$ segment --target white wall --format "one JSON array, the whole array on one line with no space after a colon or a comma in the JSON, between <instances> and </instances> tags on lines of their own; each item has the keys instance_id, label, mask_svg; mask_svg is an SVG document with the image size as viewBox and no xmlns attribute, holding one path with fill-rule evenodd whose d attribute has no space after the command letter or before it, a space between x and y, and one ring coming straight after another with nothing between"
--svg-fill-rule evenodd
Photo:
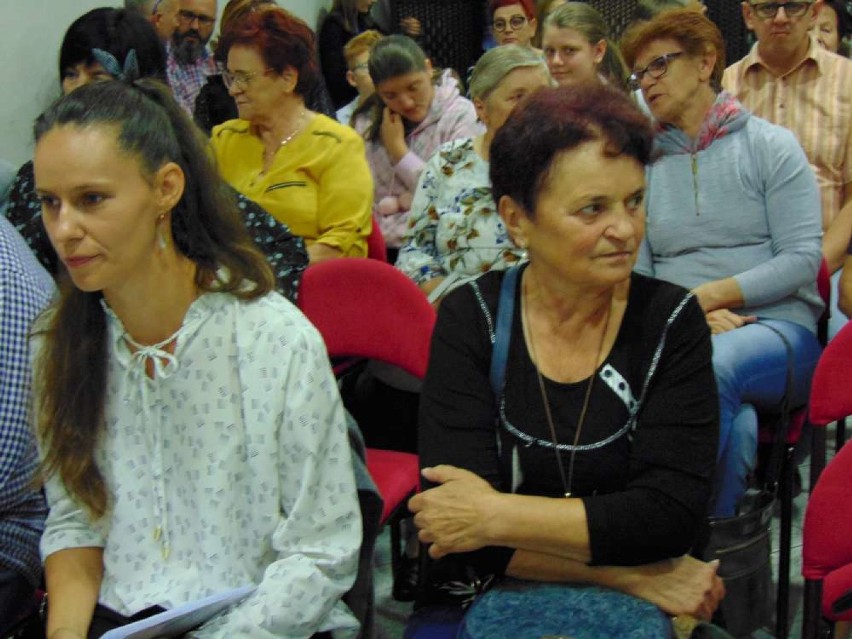
<instances>
[{"instance_id":1,"label":"white wall","mask_svg":"<svg viewBox=\"0 0 852 639\"><path fill-rule=\"evenodd\" d=\"M66 28L75 19L90 9L101 6L120 6L124 3L117 0L27 0L16 3L14 11L5 11L0 28L0 84L3 88L0 103L0 157L17 166L30 158L32 153L31 132L33 121L59 93L59 81L57 68L59 47ZM320 10L330 8L332 0L279 0L279 4L300 17L315 29ZM227 0L219 0L220 12Z\"/></svg>"},{"instance_id":2,"label":"white wall","mask_svg":"<svg viewBox=\"0 0 852 639\"><path fill-rule=\"evenodd\" d=\"M322 9L330 9L333 0L277 0L278 4L302 19L313 28L316 29L317 19Z\"/></svg>"},{"instance_id":3,"label":"white wall","mask_svg":"<svg viewBox=\"0 0 852 639\"><path fill-rule=\"evenodd\" d=\"M31 157L31 132L33 120L59 94L58 51L66 28L75 19L90 9L100 6L109 6L116 3L100 0L28 0L14 4L16 9L5 11L0 28L0 84L3 88L0 103L0 157L17 166Z\"/></svg>"}]
</instances>

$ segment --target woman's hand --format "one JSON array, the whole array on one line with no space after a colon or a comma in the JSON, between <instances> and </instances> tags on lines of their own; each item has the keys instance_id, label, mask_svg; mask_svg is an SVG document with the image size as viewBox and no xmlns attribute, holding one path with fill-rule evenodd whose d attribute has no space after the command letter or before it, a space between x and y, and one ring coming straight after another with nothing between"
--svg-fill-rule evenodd
<instances>
[{"instance_id":1,"label":"woman's hand","mask_svg":"<svg viewBox=\"0 0 852 639\"><path fill-rule=\"evenodd\" d=\"M715 310L741 307L744 303L743 295L738 283L734 277L729 277L723 279L706 282L698 286L692 290L704 312L708 313Z\"/></svg>"},{"instance_id":2,"label":"woman's hand","mask_svg":"<svg viewBox=\"0 0 852 639\"><path fill-rule=\"evenodd\" d=\"M440 465L432 468L423 468L422 475L428 480L442 485L417 494L409 502L409 508L415 515L414 521L419 530L419 540L430 544L429 555L436 559L454 553L473 551L489 544L486 528L489 498L499 495L485 480L472 472L449 465Z\"/></svg>"},{"instance_id":3,"label":"woman's hand","mask_svg":"<svg viewBox=\"0 0 852 639\"><path fill-rule=\"evenodd\" d=\"M757 316L742 316L725 309L719 309L705 313L705 318L711 330L711 334L718 334L739 328L747 324L757 321Z\"/></svg>"},{"instance_id":4,"label":"woman's hand","mask_svg":"<svg viewBox=\"0 0 852 639\"><path fill-rule=\"evenodd\" d=\"M385 106L383 110L383 116L380 128L380 138L394 165L398 163L408 152L408 148L405 139L404 125L402 116L392 111L389 107Z\"/></svg>"},{"instance_id":5,"label":"woman's hand","mask_svg":"<svg viewBox=\"0 0 852 639\"><path fill-rule=\"evenodd\" d=\"M665 612L673 616L684 615L691 615L709 621L725 594L724 584L717 574L719 564L718 560L707 563L688 556L637 567L637 577L624 589L628 593L657 605Z\"/></svg>"},{"instance_id":6,"label":"woman's hand","mask_svg":"<svg viewBox=\"0 0 852 639\"><path fill-rule=\"evenodd\" d=\"M420 36L422 32L422 26L420 20L412 16L411 16L400 19L400 29L403 34L413 38Z\"/></svg>"}]
</instances>

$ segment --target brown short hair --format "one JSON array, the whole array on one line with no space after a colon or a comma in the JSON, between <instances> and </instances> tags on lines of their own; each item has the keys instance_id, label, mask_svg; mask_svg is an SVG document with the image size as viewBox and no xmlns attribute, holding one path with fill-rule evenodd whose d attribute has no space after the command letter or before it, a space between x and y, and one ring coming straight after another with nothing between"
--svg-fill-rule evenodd
<instances>
[{"instance_id":1,"label":"brown short hair","mask_svg":"<svg viewBox=\"0 0 852 639\"><path fill-rule=\"evenodd\" d=\"M703 56L709 47L716 52L716 61L711 77L711 83L716 90L720 89L722 77L725 67L725 47L723 38L717 26L710 20L700 13L690 9L675 9L662 12L647 22L641 23L628 30L621 42L621 52L628 66L632 68L640 51L655 40L670 39L676 41L689 56Z\"/></svg>"}]
</instances>

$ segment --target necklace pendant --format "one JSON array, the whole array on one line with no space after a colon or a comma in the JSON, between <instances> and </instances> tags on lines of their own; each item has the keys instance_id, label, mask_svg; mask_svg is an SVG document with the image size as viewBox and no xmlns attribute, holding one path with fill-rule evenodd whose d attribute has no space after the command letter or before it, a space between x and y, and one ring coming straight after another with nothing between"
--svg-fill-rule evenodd
<instances>
[{"instance_id":1,"label":"necklace pendant","mask_svg":"<svg viewBox=\"0 0 852 639\"><path fill-rule=\"evenodd\" d=\"M154 541L159 541L162 535L162 528L159 526L157 526L154 531L153 536Z\"/></svg>"}]
</instances>

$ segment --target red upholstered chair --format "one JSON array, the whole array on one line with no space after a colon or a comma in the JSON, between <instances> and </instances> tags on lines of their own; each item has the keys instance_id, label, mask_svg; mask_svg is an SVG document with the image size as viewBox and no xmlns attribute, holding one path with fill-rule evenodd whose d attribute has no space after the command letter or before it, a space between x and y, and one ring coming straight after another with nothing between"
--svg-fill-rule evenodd
<instances>
[{"instance_id":1,"label":"red upholstered chair","mask_svg":"<svg viewBox=\"0 0 852 639\"><path fill-rule=\"evenodd\" d=\"M790 414L789 425L778 478L778 497L780 504L780 522L779 551L776 604L776 623L775 636L779 639L787 638L789 614L789 594L792 533L792 515L794 476L796 472L796 464L794 458L795 449L803 433L811 433L811 464L810 487L814 486L825 464L826 455L825 433L824 424L812 424L813 428L805 428L807 420L807 406L794 408ZM825 305L825 310L818 323L818 337L821 344L825 345L827 338L828 315L830 306L830 274L824 259L818 272L817 283L818 291ZM761 446L769 446L774 442L778 416L759 413L759 442Z\"/></svg>"},{"instance_id":2,"label":"red upholstered chair","mask_svg":"<svg viewBox=\"0 0 852 639\"><path fill-rule=\"evenodd\" d=\"M419 378L423 378L427 368L431 336L436 318L435 311L417 286L393 266L377 260L365 258L341 258L312 265L304 273L298 298L300 308L320 332L331 357L359 357L379 360L398 367ZM408 515L407 500L419 487L419 461L415 454L368 448L366 453L367 467L384 501L382 524L391 524L391 553L394 575L399 574L401 551L399 522Z\"/></svg>"},{"instance_id":3,"label":"red upholstered chair","mask_svg":"<svg viewBox=\"0 0 852 639\"><path fill-rule=\"evenodd\" d=\"M802 573L805 579L804 612L802 638L818 638L823 622L822 617L831 622L840 620L852 621L852 605L841 611L836 606L840 598L852 592L852 487L852 447L844 446L825 469L810 496L805 516L803 535L803 560ZM852 323L848 323L827 346L817 366L812 383L810 403L810 421L816 425L824 425L852 414Z\"/></svg>"},{"instance_id":4,"label":"red upholstered chair","mask_svg":"<svg viewBox=\"0 0 852 639\"><path fill-rule=\"evenodd\" d=\"M387 253L386 244L383 235L379 226L374 218L372 221L372 229L370 234L367 239L368 258L375 259L383 262L387 262Z\"/></svg>"}]
</instances>

